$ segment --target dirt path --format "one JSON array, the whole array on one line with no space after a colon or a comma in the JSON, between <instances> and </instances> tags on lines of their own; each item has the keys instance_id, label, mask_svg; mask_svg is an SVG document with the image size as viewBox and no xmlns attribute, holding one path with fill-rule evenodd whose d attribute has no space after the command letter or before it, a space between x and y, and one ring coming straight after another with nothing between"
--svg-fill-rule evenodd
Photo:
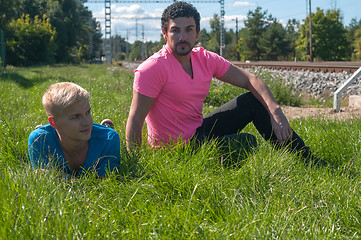
<instances>
[{"instance_id":1,"label":"dirt path","mask_svg":"<svg viewBox=\"0 0 361 240\"><path fill-rule=\"evenodd\" d=\"M341 108L342 111L338 113L334 113L333 108L300 108L296 107L282 106L282 109L284 113L289 120L300 118L313 117L318 117L335 120L340 120L354 118L360 118L361 116L361 109L358 109L349 107L345 107Z\"/></svg>"}]
</instances>

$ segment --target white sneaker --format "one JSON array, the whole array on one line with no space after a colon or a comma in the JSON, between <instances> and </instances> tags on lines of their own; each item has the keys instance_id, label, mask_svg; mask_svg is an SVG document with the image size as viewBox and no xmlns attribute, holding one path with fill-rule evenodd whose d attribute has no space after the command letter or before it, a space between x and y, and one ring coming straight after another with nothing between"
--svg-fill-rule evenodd
<instances>
[{"instance_id":1,"label":"white sneaker","mask_svg":"<svg viewBox=\"0 0 361 240\"><path fill-rule=\"evenodd\" d=\"M112 120L108 119L104 119L103 121L102 119L101 125L103 125L110 128L114 129L114 125Z\"/></svg>"}]
</instances>

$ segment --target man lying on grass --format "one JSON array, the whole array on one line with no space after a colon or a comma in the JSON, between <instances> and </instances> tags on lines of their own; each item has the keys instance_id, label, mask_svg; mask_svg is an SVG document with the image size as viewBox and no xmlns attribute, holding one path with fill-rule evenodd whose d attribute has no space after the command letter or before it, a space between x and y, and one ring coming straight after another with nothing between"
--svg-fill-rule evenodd
<instances>
[{"instance_id":1,"label":"man lying on grass","mask_svg":"<svg viewBox=\"0 0 361 240\"><path fill-rule=\"evenodd\" d=\"M255 142L255 136L248 134L238 134L248 123L252 122L263 137L277 145L287 145L293 150L300 153L307 161L312 158L308 147L306 147L303 141L291 128L284 114L267 86L258 77L235 66L220 56L201 47L194 47L199 37L200 29L200 14L192 5L185 2L177 1L164 10L161 21L162 27L162 33L166 43L163 48L145 61L135 71L133 98L127 123L126 130L127 146L129 151L141 146L142 138L142 127L146 120L149 135L148 142L153 146L159 146L177 141L181 138L186 142L190 141L203 142L207 139L216 138L222 141L232 139L242 142ZM224 82L251 91L233 99L203 118L202 112L203 102L208 94L211 81L214 77Z\"/></svg>"},{"instance_id":2,"label":"man lying on grass","mask_svg":"<svg viewBox=\"0 0 361 240\"><path fill-rule=\"evenodd\" d=\"M31 164L34 169L48 169L51 167L55 167L62 171L67 176L79 176L89 171L96 171L98 176L102 177L114 170L120 163L120 141L118 133L111 128L101 125L93 123L89 101L89 93L81 87L73 83L67 82L52 84L43 96L42 101L49 123L31 132L28 143L28 148Z\"/></svg>"}]
</instances>

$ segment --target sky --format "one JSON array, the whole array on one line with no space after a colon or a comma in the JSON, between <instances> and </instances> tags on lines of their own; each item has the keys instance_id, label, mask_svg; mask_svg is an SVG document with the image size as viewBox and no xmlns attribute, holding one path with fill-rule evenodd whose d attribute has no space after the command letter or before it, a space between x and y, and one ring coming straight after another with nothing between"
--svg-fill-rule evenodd
<instances>
[{"instance_id":1,"label":"sky","mask_svg":"<svg viewBox=\"0 0 361 240\"><path fill-rule=\"evenodd\" d=\"M143 39L143 32L145 41L159 41L161 32L160 24L160 20L163 10L174 1L170 0L166 3L166 1L162 0L163 3L156 3L157 0L128 1L116 0L112 0L111 7L111 32L112 36L117 34L124 38L130 42ZM246 1L228 0L224 0L225 20L225 27L227 30L232 29L236 32L236 18L238 21L238 29L244 28L244 21L247 17L247 12L256 10L256 7L261 7L262 11L266 11L284 25L286 24L288 20L294 18L298 20L302 23L308 13L308 6L309 0L252 0ZM343 24L347 27L350 23L352 18L361 19L361 0L311 0L311 12L316 12L317 7L325 11L329 9L340 9L343 20ZM216 14L220 15L220 5L218 0L191 0L186 1L194 5L200 13L201 17L201 29L205 28L210 31L209 20ZM103 0L88 0L84 5L92 12L94 17L101 23L102 32L104 36L105 27L104 23L105 19L105 5Z\"/></svg>"}]
</instances>

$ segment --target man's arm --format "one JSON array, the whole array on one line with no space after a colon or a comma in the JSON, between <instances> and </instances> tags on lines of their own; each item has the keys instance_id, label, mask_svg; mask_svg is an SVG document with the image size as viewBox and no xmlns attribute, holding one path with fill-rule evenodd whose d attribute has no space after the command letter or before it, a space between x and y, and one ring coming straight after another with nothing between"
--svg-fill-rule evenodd
<instances>
[{"instance_id":1,"label":"man's arm","mask_svg":"<svg viewBox=\"0 0 361 240\"><path fill-rule=\"evenodd\" d=\"M271 122L275 134L279 142L282 143L290 139L292 135L292 130L289 124L287 119L283 113L280 107L273 96L271 92L264 82L255 75L245 71L231 64L226 73L219 79L232 85L246 89L250 91L264 106L270 114Z\"/></svg>"},{"instance_id":2,"label":"man's arm","mask_svg":"<svg viewBox=\"0 0 361 240\"><path fill-rule=\"evenodd\" d=\"M142 130L144 123L145 118L150 110L154 100L154 98L148 97L137 92L133 89L133 97L131 105L128 119L126 127L126 142L128 151L132 151L137 147L141 147L142 137Z\"/></svg>"}]
</instances>

